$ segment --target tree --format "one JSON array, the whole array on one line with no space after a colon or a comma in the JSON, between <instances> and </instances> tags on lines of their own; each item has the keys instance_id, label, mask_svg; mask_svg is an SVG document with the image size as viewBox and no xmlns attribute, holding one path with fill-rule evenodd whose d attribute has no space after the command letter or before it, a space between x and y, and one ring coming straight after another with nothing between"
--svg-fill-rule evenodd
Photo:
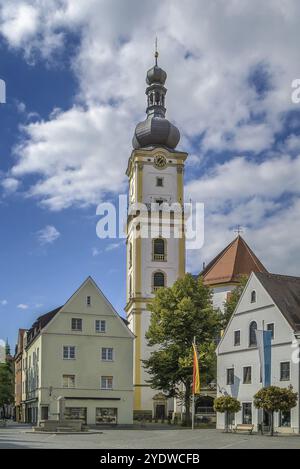
<instances>
[{"instance_id":1,"label":"tree","mask_svg":"<svg viewBox=\"0 0 300 469\"><path fill-rule=\"evenodd\" d=\"M229 296L227 300L224 305L223 325L224 329L225 329L229 321L230 320L235 309L243 292L245 287L248 280L248 277L245 275L240 278L240 282L239 283L234 289Z\"/></svg>"},{"instance_id":2,"label":"tree","mask_svg":"<svg viewBox=\"0 0 300 469\"><path fill-rule=\"evenodd\" d=\"M9 363L1 363L0 366L0 408L2 408L4 418L6 414L5 406L14 403L13 382L13 374Z\"/></svg>"},{"instance_id":3,"label":"tree","mask_svg":"<svg viewBox=\"0 0 300 469\"><path fill-rule=\"evenodd\" d=\"M212 304L212 291L203 284L202 278L195 278L190 274L186 274L183 278L176 281L172 287L159 289L149 306L149 310L152 312L149 329L146 335L148 346L157 347L151 354L149 359L142 361L151 378L149 382L152 388L161 390L169 397L182 397L182 391L186 411L185 416L185 423L190 424L190 407L192 378L193 370L192 343L195 336L199 352L200 376L206 375L206 379L210 381L214 376L216 339L220 331L221 323L221 316L219 312L214 310Z\"/></svg>"},{"instance_id":4,"label":"tree","mask_svg":"<svg viewBox=\"0 0 300 469\"><path fill-rule=\"evenodd\" d=\"M292 391L292 387L286 388L282 388L275 386L271 386L260 389L254 396L254 404L256 408L260 409L264 409L270 413L271 421L271 435L274 436L274 412L283 411L288 411L297 405L298 393Z\"/></svg>"},{"instance_id":5,"label":"tree","mask_svg":"<svg viewBox=\"0 0 300 469\"><path fill-rule=\"evenodd\" d=\"M215 399L214 402L214 410L217 412L221 413L225 413L225 431L228 432L228 426L229 414L234 414L240 411L241 409L241 405L239 401L235 398L228 395L226 396L221 396Z\"/></svg>"}]
</instances>

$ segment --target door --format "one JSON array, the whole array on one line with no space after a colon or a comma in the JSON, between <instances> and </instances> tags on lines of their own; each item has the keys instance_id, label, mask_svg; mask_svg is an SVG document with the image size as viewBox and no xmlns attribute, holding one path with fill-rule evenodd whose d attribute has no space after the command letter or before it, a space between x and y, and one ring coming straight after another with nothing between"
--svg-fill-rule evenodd
<instances>
[{"instance_id":1,"label":"door","mask_svg":"<svg viewBox=\"0 0 300 469\"><path fill-rule=\"evenodd\" d=\"M156 407L155 418L158 419L165 419L165 405L159 404L157 404Z\"/></svg>"}]
</instances>

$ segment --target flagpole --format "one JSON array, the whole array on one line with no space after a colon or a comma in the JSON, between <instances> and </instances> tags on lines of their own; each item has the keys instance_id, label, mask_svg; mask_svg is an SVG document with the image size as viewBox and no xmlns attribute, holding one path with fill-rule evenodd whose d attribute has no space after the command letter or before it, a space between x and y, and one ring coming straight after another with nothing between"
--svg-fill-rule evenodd
<instances>
[{"instance_id":1,"label":"flagpole","mask_svg":"<svg viewBox=\"0 0 300 469\"><path fill-rule=\"evenodd\" d=\"M195 401L194 384L193 386L192 403L192 430L194 430L194 426L195 410ZM196 345L196 338L194 335L193 344Z\"/></svg>"}]
</instances>

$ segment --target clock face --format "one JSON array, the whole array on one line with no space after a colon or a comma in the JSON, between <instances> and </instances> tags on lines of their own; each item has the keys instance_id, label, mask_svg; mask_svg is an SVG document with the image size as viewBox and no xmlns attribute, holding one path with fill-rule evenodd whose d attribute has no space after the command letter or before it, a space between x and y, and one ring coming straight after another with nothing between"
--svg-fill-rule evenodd
<instances>
[{"instance_id":1,"label":"clock face","mask_svg":"<svg viewBox=\"0 0 300 469\"><path fill-rule=\"evenodd\" d=\"M157 155L154 160L154 163L156 167L162 169L160 168L165 168L167 164L167 161L164 155Z\"/></svg>"}]
</instances>

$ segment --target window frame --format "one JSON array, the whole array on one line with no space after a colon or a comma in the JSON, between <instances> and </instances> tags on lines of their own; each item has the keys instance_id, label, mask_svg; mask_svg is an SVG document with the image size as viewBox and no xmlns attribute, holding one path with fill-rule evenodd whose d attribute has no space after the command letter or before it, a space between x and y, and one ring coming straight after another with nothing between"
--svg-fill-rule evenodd
<instances>
[{"instance_id":1,"label":"window frame","mask_svg":"<svg viewBox=\"0 0 300 469\"><path fill-rule=\"evenodd\" d=\"M257 302L257 294L256 290L252 290L251 293L250 300L251 304L253 304Z\"/></svg>"},{"instance_id":2,"label":"window frame","mask_svg":"<svg viewBox=\"0 0 300 469\"><path fill-rule=\"evenodd\" d=\"M234 367L229 367L231 368L226 368L226 385L231 385L229 386L234 385L235 379L234 371ZM231 380L228 378L232 377L232 383L231 381L230 383ZM230 377L232 371L233 375L231 376Z\"/></svg>"},{"instance_id":3,"label":"window frame","mask_svg":"<svg viewBox=\"0 0 300 469\"><path fill-rule=\"evenodd\" d=\"M76 388L76 375L74 374L63 374L62 377L62 387L65 389L72 389ZM74 379L74 385L72 386L69 385L69 380L72 376ZM66 386L65 387L64 382L65 378L68 378L68 385Z\"/></svg>"},{"instance_id":4,"label":"window frame","mask_svg":"<svg viewBox=\"0 0 300 469\"><path fill-rule=\"evenodd\" d=\"M240 330L236 330L232 331L234 332L234 338L233 343L234 341L234 347L240 346L241 344L241 330L239 329ZM239 340L237 344L236 342L236 336L237 332L239 335Z\"/></svg>"},{"instance_id":5,"label":"window frame","mask_svg":"<svg viewBox=\"0 0 300 469\"><path fill-rule=\"evenodd\" d=\"M89 294L86 298L86 303L87 307L91 307L92 305L92 299L90 295Z\"/></svg>"},{"instance_id":6,"label":"window frame","mask_svg":"<svg viewBox=\"0 0 300 469\"><path fill-rule=\"evenodd\" d=\"M72 332L82 332L83 328L83 322L82 318L71 318L71 328ZM73 321L76 325L78 321L80 324L80 328L76 327L73 327Z\"/></svg>"},{"instance_id":7,"label":"window frame","mask_svg":"<svg viewBox=\"0 0 300 469\"><path fill-rule=\"evenodd\" d=\"M258 326L257 321L253 320L249 323L248 331L249 337L248 335L249 344L249 348L252 348L257 347L257 343L256 334L254 333L255 340L253 344L251 341L251 328L252 324L256 324L256 328L253 331L258 330Z\"/></svg>"},{"instance_id":8,"label":"window frame","mask_svg":"<svg viewBox=\"0 0 300 469\"><path fill-rule=\"evenodd\" d=\"M100 319L96 319L95 322L95 332L98 333L102 334L107 332L107 329L106 320ZM99 329L98 331L97 329L97 325L98 321L100 326ZM104 330L102 330L101 324L104 323Z\"/></svg>"},{"instance_id":9,"label":"window frame","mask_svg":"<svg viewBox=\"0 0 300 469\"><path fill-rule=\"evenodd\" d=\"M113 390L114 382L113 376L111 376L103 375L102 377L101 375L100 382L100 389L103 390ZM109 381L108 380L111 380L111 387L103 387L103 382L104 379L107 380L106 383L107 382Z\"/></svg>"},{"instance_id":10,"label":"window frame","mask_svg":"<svg viewBox=\"0 0 300 469\"><path fill-rule=\"evenodd\" d=\"M280 361L279 366L280 378L280 382L286 382L291 381L291 362L288 360L284 361ZM289 368L289 372L288 379L283 378L282 371L282 365L286 365L284 364L288 364Z\"/></svg>"},{"instance_id":11,"label":"window frame","mask_svg":"<svg viewBox=\"0 0 300 469\"><path fill-rule=\"evenodd\" d=\"M153 293L157 291L157 290L161 288L165 288L167 284L167 277L165 272L161 270L157 270L153 272L152 277L152 291ZM156 274L160 274L163 275L164 281L164 285L155 285L155 276Z\"/></svg>"},{"instance_id":12,"label":"window frame","mask_svg":"<svg viewBox=\"0 0 300 469\"><path fill-rule=\"evenodd\" d=\"M272 334L271 340L274 340L275 336L275 323L273 322L271 323L267 323L266 326L266 330L269 331L271 330ZM273 328L271 329L268 328L269 326L273 326Z\"/></svg>"},{"instance_id":13,"label":"window frame","mask_svg":"<svg viewBox=\"0 0 300 469\"><path fill-rule=\"evenodd\" d=\"M156 179L156 187L164 187L164 177L160 176L157 176ZM158 181L161 181L161 184L158 184Z\"/></svg>"},{"instance_id":14,"label":"window frame","mask_svg":"<svg viewBox=\"0 0 300 469\"><path fill-rule=\"evenodd\" d=\"M246 365L242 367L243 371L243 384L247 385L252 384L252 366L250 365ZM246 369L250 370L250 381L246 382L245 379L245 370L248 370Z\"/></svg>"},{"instance_id":15,"label":"window frame","mask_svg":"<svg viewBox=\"0 0 300 469\"><path fill-rule=\"evenodd\" d=\"M63 359L66 360L76 360L76 346L70 345L63 345ZM74 357L69 356L71 355L70 350L73 349L74 349ZM65 349L68 349L68 357L65 357Z\"/></svg>"},{"instance_id":16,"label":"window frame","mask_svg":"<svg viewBox=\"0 0 300 469\"><path fill-rule=\"evenodd\" d=\"M114 348L112 347L102 347L101 350L101 361L108 362L113 362L114 360ZM109 352L111 351L111 358L106 358L109 356ZM106 351L106 354L104 358L103 353L103 352Z\"/></svg>"}]
</instances>

